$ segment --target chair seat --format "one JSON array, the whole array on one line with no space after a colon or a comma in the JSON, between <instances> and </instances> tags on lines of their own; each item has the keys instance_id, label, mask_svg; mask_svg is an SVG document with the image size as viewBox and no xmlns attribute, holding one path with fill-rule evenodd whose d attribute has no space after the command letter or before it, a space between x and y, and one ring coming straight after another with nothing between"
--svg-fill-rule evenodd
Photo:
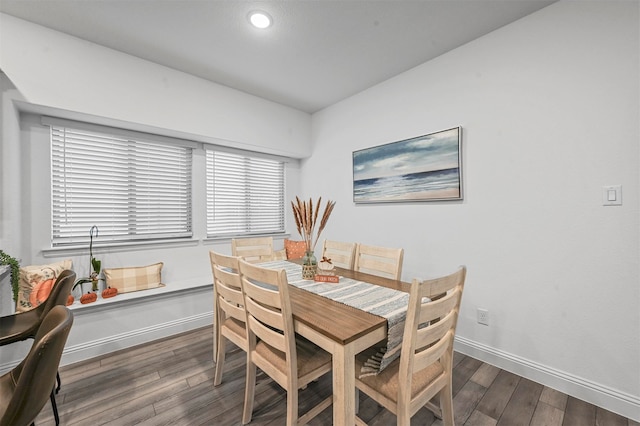
<instances>
[{"instance_id":1,"label":"chair seat","mask_svg":"<svg viewBox=\"0 0 640 426\"><path fill-rule=\"evenodd\" d=\"M0 317L0 346L5 345L33 337L40 323L40 315L43 313L41 309L36 308L32 310L7 316Z\"/></svg>"},{"instance_id":2,"label":"chair seat","mask_svg":"<svg viewBox=\"0 0 640 426\"><path fill-rule=\"evenodd\" d=\"M245 323L241 322L234 318L226 318L221 325L240 337L246 340L246 332Z\"/></svg>"},{"instance_id":3,"label":"chair seat","mask_svg":"<svg viewBox=\"0 0 640 426\"><path fill-rule=\"evenodd\" d=\"M360 381L366 385L376 390L394 403L398 403L398 389L400 385L404 386L405 380L399 381L399 373L400 359L398 358L390 364L378 374L358 378L356 382ZM444 369L439 362L435 362L428 367L414 374L411 389L411 398L413 398L422 390L439 377L444 374ZM373 347L356 356L356 378L364 364L371 356L376 354L377 348Z\"/></svg>"},{"instance_id":4,"label":"chair seat","mask_svg":"<svg viewBox=\"0 0 640 426\"><path fill-rule=\"evenodd\" d=\"M296 336L297 365L298 377L302 377L313 371L325 366L328 371L331 367L332 358L330 354L306 339L300 336ZM256 352L279 370L282 374L287 374L288 370L285 355L283 352L276 350L260 341L256 345Z\"/></svg>"},{"instance_id":5,"label":"chair seat","mask_svg":"<svg viewBox=\"0 0 640 426\"><path fill-rule=\"evenodd\" d=\"M225 319L221 325L222 329L229 332L233 335L230 337L226 332L225 335L237 345L246 351L246 332L245 323L238 320L230 317ZM242 345L239 344L242 343Z\"/></svg>"}]
</instances>

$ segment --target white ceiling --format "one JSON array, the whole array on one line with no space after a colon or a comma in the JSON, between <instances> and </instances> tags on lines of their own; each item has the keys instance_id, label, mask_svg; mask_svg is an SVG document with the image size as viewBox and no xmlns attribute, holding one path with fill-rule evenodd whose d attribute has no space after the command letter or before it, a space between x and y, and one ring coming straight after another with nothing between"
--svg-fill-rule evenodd
<instances>
[{"instance_id":1,"label":"white ceiling","mask_svg":"<svg viewBox=\"0 0 640 426\"><path fill-rule=\"evenodd\" d=\"M251 1L207 0L0 0L0 11L77 37L304 111L312 113L425 62L540 9L558 0L322 0ZM274 24L270 29L260 30L249 27L247 13L256 9L264 10L274 18Z\"/></svg>"}]
</instances>

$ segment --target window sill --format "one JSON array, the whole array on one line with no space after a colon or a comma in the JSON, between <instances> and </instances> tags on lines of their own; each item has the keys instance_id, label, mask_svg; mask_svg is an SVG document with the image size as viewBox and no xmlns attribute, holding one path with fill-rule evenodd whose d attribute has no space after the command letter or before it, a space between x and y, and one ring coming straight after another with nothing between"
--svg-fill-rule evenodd
<instances>
[{"instance_id":1,"label":"window sill","mask_svg":"<svg viewBox=\"0 0 640 426\"><path fill-rule=\"evenodd\" d=\"M169 297L173 297L178 294L184 294L192 292L197 292L212 288L212 283L204 279L185 282L168 284L162 287L118 294L113 297L105 299L99 296L95 302L85 304L81 304L77 298L72 305L66 306L74 312L80 312L89 309L109 309L118 305L149 301L152 299L160 299Z\"/></svg>"},{"instance_id":2,"label":"window sill","mask_svg":"<svg viewBox=\"0 0 640 426\"><path fill-rule=\"evenodd\" d=\"M130 242L111 243L99 244L94 242L93 249L94 253L99 253L108 251L109 253L142 250L146 250L150 248L165 248L178 247L197 246L201 241L197 239L173 239L173 240ZM89 244L87 243L82 245L47 248L42 250L43 257L47 258L58 257L66 255L84 255L88 253Z\"/></svg>"},{"instance_id":3,"label":"window sill","mask_svg":"<svg viewBox=\"0 0 640 426\"><path fill-rule=\"evenodd\" d=\"M232 239L237 238L247 238L268 237L270 236L274 238L274 240L283 240L290 237L290 233L284 232L286 233L277 233L269 234L271 233L233 236L209 237L202 239L203 244L210 244L231 242Z\"/></svg>"}]
</instances>

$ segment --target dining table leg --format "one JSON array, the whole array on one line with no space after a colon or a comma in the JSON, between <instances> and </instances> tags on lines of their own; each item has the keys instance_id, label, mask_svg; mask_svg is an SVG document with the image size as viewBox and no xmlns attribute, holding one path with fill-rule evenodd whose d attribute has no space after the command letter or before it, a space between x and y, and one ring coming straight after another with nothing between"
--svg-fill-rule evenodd
<instances>
[{"instance_id":1,"label":"dining table leg","mask_svg":"<svg viewBox=\"0 0 640 426\"><path fill-rule=\"evenodd\" d=\"M355 373L355 353L353 344L348 344L344 346L337 344L333 356L333 425L355 425Z\"/></svg>"}]
</instances>

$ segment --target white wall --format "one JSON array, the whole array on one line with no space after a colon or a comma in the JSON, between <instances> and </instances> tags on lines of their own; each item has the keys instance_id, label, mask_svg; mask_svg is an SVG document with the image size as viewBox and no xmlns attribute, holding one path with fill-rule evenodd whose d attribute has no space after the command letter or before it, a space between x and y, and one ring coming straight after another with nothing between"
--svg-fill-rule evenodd
<instances>
[{"instance_id":1,"label":"white wall","mask_svg":"<svg viewBox=\"0 0 640 426\"><path fill-rule=\"evenodd\" d=\"M468 276L459 323L457 347L461 350L640 421L639 206L639 2L562 2L547 8L313 115L313 155L302 165L302 184L307 195L323 195L338 201L325 237L405 248L403 279L432 277L453 271L458 264L468 265ZM465 197L463 202L353 205L351 151L454 127L463 127ZM617 207L602 207L602 185L622 184L624 205ZM476 325L477 307L490 310L490 326Z\"/></svg>"}]
</instances>

